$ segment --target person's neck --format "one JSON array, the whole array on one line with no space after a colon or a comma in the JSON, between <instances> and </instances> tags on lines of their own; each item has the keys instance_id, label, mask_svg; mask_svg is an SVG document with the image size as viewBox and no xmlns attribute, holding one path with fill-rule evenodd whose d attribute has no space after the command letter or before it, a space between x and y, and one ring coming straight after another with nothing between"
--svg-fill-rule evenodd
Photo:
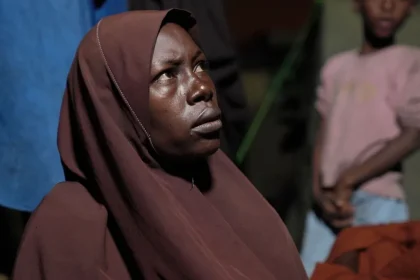
<instances>
[{"instance_id":1,"label":"person's neck","mask_svg":"<svg viewBox=\"0 0 420 280\"><path fill-rule=\"evenodd\" d=\"M207 157L201 157L193 159L188 160L184 159L183 160L178 157L173 158L163 157L159 155L153 148L149 148L149 152L155 164L154 168L160 169L162 171L166 173L176 177L181 178L188 182L191 182L192 186L195 186L203 192L209 191L212 185L212 181L208 159Z\"/></svg>"},{"instance_id":2,"label":"person's neck","mask_svg":"<svg viewBox=\"0 0 420 280\"><path fill-rule=\"evenodd\" d=\"M200 173L198 171L203 164L203 161L184 161L160 160L159 162L161 169L168 173L178 177L184 178L185 180L190 181L198 173Z\"/></svg>"},{"instance_id":3,"label":"person's neck","mask_svg":"<svg viewBox=\"0 0 420 280\"><path fill-rule=\"evenodd\" d=\"M199 176L203 171L203 170L207 168L208 163L207 162L207 158L202 158L188 159L177 157L171 158L167 157L163 157L155 153L153 155L158 165L158 168L165 172L174 176L183 178L188 181L191 181L193 177L195 178Z\"/></svg>"},{"instance_id":4,"label":"person's neck","mask_svg":"<svg viewBox=\"0 0 420 280\"><path fill-rule=\"evenodd\" d=\"M395 44L395 36L391 36L387 38L379 38L372 33L366 26L364 29L364 40L361 47L360 54L364 55L365 54L371 54L391 46Z\"/></svg>"}]
</instances>

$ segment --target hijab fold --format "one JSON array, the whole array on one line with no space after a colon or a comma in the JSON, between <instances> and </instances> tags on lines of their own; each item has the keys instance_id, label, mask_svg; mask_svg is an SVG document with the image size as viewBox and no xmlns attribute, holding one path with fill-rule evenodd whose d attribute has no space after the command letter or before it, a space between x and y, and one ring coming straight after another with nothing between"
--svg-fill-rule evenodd
<instances>
[{"instance_id":1,"label":"hijab fold","mask_svg":"<svg viewBox=\"0 0 420 280\"><path fill-rule=\"evenodd\" d=\"M212 177L211 188L204 192L192 187L190 181L172 175L149 164L154 161L146 146L153 141L147 133L149 126L149 95L150 65L156 39L162 23L168 16L189 31L194 27L195 21L188 12L177 10L164 11L144 11L130 12L106 18L90 31L80 45L70 71L61 112L58 136L58 145L67 181L59 184L44 200L31 219L24 238L16 265L14 280L61 279L97 279L240 280L307 279L296 249L284 225L279 217L252 185L220 150L208 159L208 164ZM134 275L135 271L142 275Z\"/></svg>"}]
</instances>

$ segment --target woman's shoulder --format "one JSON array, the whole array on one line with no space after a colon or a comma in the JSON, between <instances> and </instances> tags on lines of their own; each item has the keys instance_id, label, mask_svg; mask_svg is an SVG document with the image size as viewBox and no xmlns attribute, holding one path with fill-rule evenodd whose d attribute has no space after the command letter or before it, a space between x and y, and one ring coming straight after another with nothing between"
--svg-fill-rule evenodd
<instances>
[{"instance_id":1,"label":"woman's shoulder","mask_svg":"<svg viewBox=\"0 0 420 280\"><path fill-rule=\"evenodd\" d=\"M98 268L103 258L107 235L107 212L105 207L96 202L84 187L80 184L67 182L56 185L53 189L44 199L32 215L28 223L23 236L15 266L14 279L73 279L81 275L90 275L85 279L93 279L98 272Z\"/></svg>"},{"instance_id":2,"label":"woman's shoulder","mask_svg":"<svg viewBox=\"0 0 420 280\"><path fill-rule=\"evenodd\" d=\"M47 240L54 235L56 239L67 238L71 234L75 233L81 230L87 232L94 227L101 227L106 228L107 218L107 212L104 206L98 203L89 193L84 186L78 183L68 182L64 182L55 186L49 194L47 194L33 213L28 223L25 234L35 235L37 239Z\"/></svg>"},{"instance_id":3,"label":"woman's shoulder","mask_svg":"<svg viewBox=\"0 0 420 280\"><path fill-rule=\"evenodd\" d=\"M74 221L81 220L79 221L95 220L107 213L104 206L100 204L92 197L84 186L75 182L65 182L56 185L49 194L46 195L34 212L31 219L38 220L44 219L57 222L62 222L66 223L70 220ZM63 221L63 219L67 219L67 221Z\"/></svg>"}]
</instances>

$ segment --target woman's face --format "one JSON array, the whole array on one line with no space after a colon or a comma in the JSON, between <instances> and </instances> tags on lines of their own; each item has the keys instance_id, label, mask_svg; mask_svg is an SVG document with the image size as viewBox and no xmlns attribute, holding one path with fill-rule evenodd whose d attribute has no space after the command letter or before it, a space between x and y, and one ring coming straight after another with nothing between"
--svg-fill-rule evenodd
<instances>
[{"instance_id":1,"label":"woman's face","mask_svg":"<svg viewBox=\"0 0 420 280\"><path fill-rule=\"evenodd\" d=\"M205 56L187 32L180 26L172 23L168 23L162 27L157 39L151 64L150 95L149 99L151 122L150 134L154 147L160 155L168 158L183 159L190 159L208 156L216 152L220 145L219 133L222 126L221 119L221 113L217 103L215 87L207 70L207 62Z\"/></svg>"}]
</instances>

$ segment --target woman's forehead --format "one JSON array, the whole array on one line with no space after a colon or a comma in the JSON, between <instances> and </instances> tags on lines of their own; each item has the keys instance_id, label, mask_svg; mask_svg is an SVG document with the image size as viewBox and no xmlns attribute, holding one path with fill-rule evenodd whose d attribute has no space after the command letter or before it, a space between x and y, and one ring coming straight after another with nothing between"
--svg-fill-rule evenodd
<instances>
[{"instance_id":1,"label":"woman's forehead","mask_svg":"<svg viewBox=\"0 0 420 280\"><path fill-rule=\"evenodd\" d=\"M197 53L201 54L201 51L189 33L182 27L176 24L171 23L166 25L162 27L156 41L154 52L152 60L152 66L156 64L168 63L173 64L179 64L185 59L193 59Z\"/></svg>"},{"instance_id":2,"label":"woman's forehead","mask_svg":"<svg viewBox=\"0 0 420 280\"><path fill-rule=\"evenodd\" d=\"M182 27L174 23L170 23L165 25L161 28L156 41L156 45L160 45L162 47L166 47L166 49L175 51L179 44L186 44L185 48L192 45L196 45L190 34Z\"/></svg>"}]
</instances>

